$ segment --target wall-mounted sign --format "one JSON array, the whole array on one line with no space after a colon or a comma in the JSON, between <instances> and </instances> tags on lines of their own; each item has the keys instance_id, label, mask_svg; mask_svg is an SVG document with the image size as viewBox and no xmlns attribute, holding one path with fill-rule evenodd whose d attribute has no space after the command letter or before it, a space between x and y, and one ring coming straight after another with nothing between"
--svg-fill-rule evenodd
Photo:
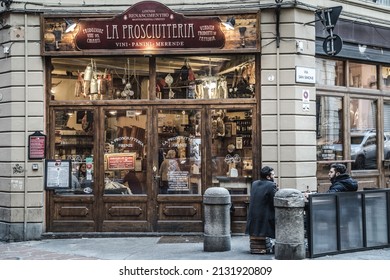
<instances>
[{"instance_id":1,"label":"wall-mounted sign","mask_svg":"<svg viewBox=\"0 0 390 280\"><path fill-rule=\"evenodd\" d=\"M46 155L46 135L45 135L38 131L37 131L30 135L29 134L29 138L28 155L29 159L44 159Z\"/></svg>"},{"instance_id":2,"label":"wall-mounted sign","mask_svg":"<svg viewBox=\"0 0 390 280\"><path fill-rule=\"evenodd\" d=\"M295 69L296 75L296 82L299 83L307 83L314 84L316 80L315 73L315 68L302 67L296 66L296 71Z\"/></svg>"},{"instance_id":3,"label":"wall-mounted sign","mask_svg":"<svg viewBox=\"0 0 390 280\"><path fill-rule=\"evenodd\" d=\"M106 154L105 157L106 164L107 168L107 170L117 170L128 169L133 170L135 169L135 165L136 153L114 153L110 154Z\"/></svg>"},{"instance_id":4,"label":"wall-mounted sign","mask_svg":"<svg viewBox=\"0 0 390 280\"><path fill-rule=\"evenodd\" d=\"M71 160L45 160L45 189L65 189L71 187Z\"/></svg>"},{"instance_id":5,"label":"wall-mounted sign","mask_svg":"<svg viewBox=\"0 0 390 280\"><path fill-rule=\"evenodd\" d=\"M75 38L76 45L79 50L102 49L153 49L202 48L222 48L225 43L225 36L221 29L221 21L219 17L185 17L184 15L176 13L163 4L153 1L144 1L133 5L123 13L110 19L83 19L78 22L78 26L79 30Z\"/></svg>"},{"instance_id":6,"label":"wall-mounted sign","mask_svg":"<svg viewBox=\"0 0 390 280\"><path fill-rule=\"evenodd\" d=\"M309 111L310 109L310 94L309 90L305 89L303 89L302 92L302 103L303 101L302 105L303 111Z\"/></svg>"}]
</instances>

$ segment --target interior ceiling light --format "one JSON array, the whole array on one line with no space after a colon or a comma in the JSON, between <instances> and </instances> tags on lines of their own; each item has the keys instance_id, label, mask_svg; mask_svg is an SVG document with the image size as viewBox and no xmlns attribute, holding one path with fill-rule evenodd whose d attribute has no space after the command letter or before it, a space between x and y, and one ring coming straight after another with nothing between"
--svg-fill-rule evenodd
<instances>
[{"instance_id":1,"label":"interior ceiling light","mask_svg":"<svg viewBox=\"0 0 390 280\"><path fill-rule=\"evenodd\" d=\"M233 17L231 17L226 19L228 20L222 24L229 30L234 30L235 20L235 18Z\"/></svg>"},{"instance_id":2,"label":"interior ceiling light","mask_svg":"<svg viewBox=\"0 0 390 280\"><path fill-rule=\"evenodd\" d=\"M77 25L78 24L70 20L64 19L66 23L67 27L66 28L65 33L73 32L75 29Z\"/></svg>"}]
</instances>

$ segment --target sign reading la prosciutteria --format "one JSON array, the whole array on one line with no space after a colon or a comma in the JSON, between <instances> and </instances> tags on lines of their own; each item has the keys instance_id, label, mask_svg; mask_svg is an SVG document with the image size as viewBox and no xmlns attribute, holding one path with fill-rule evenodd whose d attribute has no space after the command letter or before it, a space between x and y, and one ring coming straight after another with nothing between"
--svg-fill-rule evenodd
<instances>
[{"instance_id":1,"label":"sign reading la prosciutteria","mask_svg":"<svg viewBox=\"0 0 390 280\"><path fill-rule=\"evenodd\" d=\"M152 1L144 1L134 5L123 13L110 19L83 19L78 22L77 33L75 36L75 45L80 50L117 49L142 49L199 48L223 48L225 41L225 36L221 29L221 20L217 17L206 18L200 17L187 17L176 13L160 3Z\"/></svg>"}]
</instances>

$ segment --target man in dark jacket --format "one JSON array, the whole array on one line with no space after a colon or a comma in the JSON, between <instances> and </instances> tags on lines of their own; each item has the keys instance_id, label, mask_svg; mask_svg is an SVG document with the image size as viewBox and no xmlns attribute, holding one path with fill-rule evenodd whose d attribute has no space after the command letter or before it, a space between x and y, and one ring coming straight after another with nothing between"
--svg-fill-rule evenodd
<instances>
[{"instance_id":1,"label":"man in dark jacket","mask_svg":"<svg viewBox=\"0 0 390 280\"><path fill-rule=\"evenodd\" d=\"M277 187L274 181L274 170L270 167L266 166L261 169L260 180L254 181L252 184L248 216L246 228L246 234L250 234L251 248L251 253L269 253L270 242L269 238L275 238L275 220L274 197L277 190Z\"/></svg>"},{"instance_id":2,"label":"man in dark jacket","mask_svg":"<svg viewBox=\"0 0 390 280\"><path fill-rule=\"evenodd\" d=\"M331 186L327 192L329 193L334 192L338 192L357 191L358 188L358 184L356 180L352 179L350 175L346 173L346 169L345 165L338 163L336 163L331 165L328 175L331 182Z\"/></svg>"}]
</instances>

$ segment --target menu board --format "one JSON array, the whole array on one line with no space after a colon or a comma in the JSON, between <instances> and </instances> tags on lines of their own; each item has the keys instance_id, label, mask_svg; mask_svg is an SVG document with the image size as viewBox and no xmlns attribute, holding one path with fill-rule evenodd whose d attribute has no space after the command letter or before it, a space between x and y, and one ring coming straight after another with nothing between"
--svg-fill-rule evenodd
<instances>
[{"instance_id":1,"label":"menu board","mask_svg":"<svg viewBox=\"0 0 390 280\"><path fill-rule=\"evenodd\" d=\"M71 160L45 160L45 189L62 189L71 188Z\"/></svg>"},{"instance_id":2,"label":"menu board","mask_svg":"<svg viewBox=\"0 0 390 280\"><path fill-rule=\"evenodd\" d=\"M29 159L43 159L45 158L46 150L46 135L43 134L38 131L33 134L29 135Z\"/></svg>"},{"instance_id":3,"label":"menu board","mask_svg":"<svg viewBox=\"0 0 390 280\"><path fill-rule=\"evenodd\" d=\"M105 156L106 158L107 170L117 170L128 169L133 170L135 169L135 165L136 153L113 153L111 154L106 154Z\"/></svg>"}]
</instances>

